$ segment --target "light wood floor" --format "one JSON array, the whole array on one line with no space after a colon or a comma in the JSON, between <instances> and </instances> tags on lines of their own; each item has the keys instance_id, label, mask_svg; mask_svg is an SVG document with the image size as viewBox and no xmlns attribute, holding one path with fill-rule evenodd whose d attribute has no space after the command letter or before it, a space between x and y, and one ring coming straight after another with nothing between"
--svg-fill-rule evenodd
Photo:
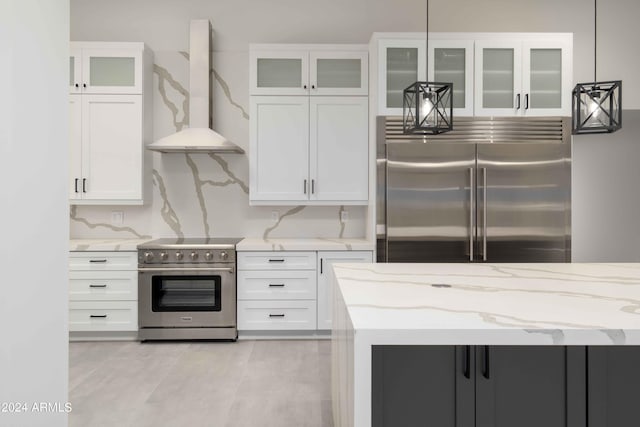
<instances>
[{"instance_id":1,"label":"light wood floor","mask_svg":"<svg viewBox=\"0 0 640 427\"><path fill-rule=\"evenodd\" d=\"M115 426L194 427L332 427L330 392L330 341L293 341L239 341L235 343L188 343L88 342L70 344L70 401L73 407L68 424L73 427Z\"/></svg>"}]
</instances>

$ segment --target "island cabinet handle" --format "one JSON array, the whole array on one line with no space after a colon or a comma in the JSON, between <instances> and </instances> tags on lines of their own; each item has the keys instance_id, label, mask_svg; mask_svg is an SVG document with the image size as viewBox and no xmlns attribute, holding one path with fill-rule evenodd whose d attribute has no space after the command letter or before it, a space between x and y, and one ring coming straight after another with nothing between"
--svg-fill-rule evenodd
<instances>
[{"instance_id":1,"label":"island cabinet handle","mask_svg":"<svg viewBox=\"0 0 640 427\"><path fill-rule=\"evenodd\" d=\"M269 284L269 287L285 287L285 284L281 283L283 284L277 284L271 283L273 284Z\"/></svg>"},{"instance_id":2,"label":"island cabinet handle","mask_svg":"<svg viewBox=\"0 0 640 427\"><path fill-rule=\"evenodd\" d=\"M269 314L269 317L272 318L284 318L285 316L285 314Z\"/></svg>"},{"instance_id":3,"label":"island cabinet handle","mask_svg":"<svg viewBox=\"0 0 640 427\"><path fill-rule=\"evenodd\" d=\"M463 374L465 378L470 379L470 346L468 346L470 345L464 346L464 365Z\"/></svg>"},{"instance_id":4,"label":"island cabinet handle","mask_svg":"<svg viewBox=\"0 0 640 427\"><path fill-rule=\"evenodd\" d=\"M485 379L490 379L490 347L488 346L483 346L483 370L482 374Z\"/></svg>"},{"instance_id":5,"label":"island cabinet handle","mask_svg":"<svg viewBox=\"0 0 640 427\"><path fill-rule=\"evenodd\" d=\"M106 263L107 261L107 259L92 259L88 261L91 263Z\"/></svg>"},{"instance_id":6,"label":"island cabinet handle","mask_svg":"<svg viewBox=\"0 0 640 427\"><path fill-rule=\"evenodd\" d=\"M279 259L269 259L268 262L273 263L275 262L280 263L285 261L285 259L283 258Z\"/></svg>"}]
</instances>

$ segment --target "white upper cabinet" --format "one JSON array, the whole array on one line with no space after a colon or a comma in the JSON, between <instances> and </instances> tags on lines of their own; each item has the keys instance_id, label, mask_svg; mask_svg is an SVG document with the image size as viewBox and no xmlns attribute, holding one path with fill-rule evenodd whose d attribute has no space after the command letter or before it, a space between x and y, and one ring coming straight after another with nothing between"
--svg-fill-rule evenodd
<instances>
[{"instance_id":1,"label":"white upper cabinet","mask_svg":"<svg viewBox=\"0 0 640 427\"><path fill-rule=\"evenodd\" d=\"M144 145L150 129L151 113L152 54L142 43L72 42L70 61L70 159L69 196L71 204L130 205L144 204Z\"/></svg>"},{"instance_id":2,"label":"white upper cabinet","mask_svg":"<svg viewBox=\"0 0 640 427\"><path fill-rule=\"evenodd\" d=\"M374 35L372 42L377 45L377 92L378 115L402 115L402 91L415 81L423 81L425 77L424 69L428 65L429 81L453 83L453 116L567 116L571 114L570 97L572 86L572 53L573 39L571 34L533 33L431 33L429 39L428 62L425 54L426 48L425 34L413 33L392 33L388 35L383 33Z\"/></svg>"},{"instance_id":3,"label":"white upper cabinet","mask_svg":"<svg viewBox=\"0 0 640 427\"><path fill-rule=\"evenodd\" d=\"M366 204L368 200L368 136L369 132L368 77L368 53L365 46L357 45L252 45L250 51L251 65L250 88L251 95L250 134L250 204L255 205L346 205Z\"/></svg>"},{"instance_id":4,"label":"white upper cabinet","mask_svg":"<svg viewBox=\"0 0 640 427\"><path fill-rule=\"evenodd\" d=\"M477 40L475 44L476 50L476 85L475 116L567 116L571 114L570 95L572 87L572 35L526 35L507 40Z\"/></svg>"},{"instance_id":5,"label":"white upper cabinet","mask_svg":"<svg viewBox=\"0 0 640 427\"><path fill-rule=\"evenodd\" d=\"M314 48L310 46L299 46L300 49L287 49L286 45L254 45L250 53L250 95L368 95L368 55L366 51L358 50L358 46L347 45L333 50Z\"/></svg>"},{"instance_id":6,"label":"white upper cabinet","mask_svg":"<svg viewBox=\"0 0 640 427\"><path fill-rule=\"evenodd\" d=\"M143 94L143 52L135 43L72 42L70 54L70 93L107 94Z\"/></svg>"}]
</instances>

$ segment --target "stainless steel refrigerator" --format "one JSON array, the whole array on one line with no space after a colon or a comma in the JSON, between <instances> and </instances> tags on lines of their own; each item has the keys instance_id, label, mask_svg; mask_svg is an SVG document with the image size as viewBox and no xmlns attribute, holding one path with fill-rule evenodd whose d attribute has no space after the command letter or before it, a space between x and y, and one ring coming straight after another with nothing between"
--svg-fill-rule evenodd
<instances>
[{"instance_id":1,"label":"stainless steel refrigerator","mask_svg":"<svg viewBox=\"0 0 640 427\"><path fill-rule=\"evenodd\" d=\"M453 132L427 138L402 135L400 118L380 117L378 123L378 205L377 210L378 262L569 262L571 258L570 208L571 204L571 150L569 118L455 118Z\"/></svg>"}]
</instances>

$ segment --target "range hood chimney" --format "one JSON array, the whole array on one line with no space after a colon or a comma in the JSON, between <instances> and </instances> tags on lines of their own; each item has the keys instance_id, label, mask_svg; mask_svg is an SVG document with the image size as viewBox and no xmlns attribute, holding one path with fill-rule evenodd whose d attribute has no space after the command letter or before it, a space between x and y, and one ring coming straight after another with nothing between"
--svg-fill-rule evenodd
<instances>
[{"instance_id":1,"label":"range hood chimney","mask_svg":"<svg viewBox=\"0 0 640 427\"><path fill-rule=\"evenodd\" d=\"M190 82L189 115L190 126L176 133L160 139L148 145L147 149L164 153L205 152L228 153L244 153L243 149L232 143L224 137L211 129L209 121L210 93L210 24L209 20L190 20Z\"/></svg>"}]
</instances>

